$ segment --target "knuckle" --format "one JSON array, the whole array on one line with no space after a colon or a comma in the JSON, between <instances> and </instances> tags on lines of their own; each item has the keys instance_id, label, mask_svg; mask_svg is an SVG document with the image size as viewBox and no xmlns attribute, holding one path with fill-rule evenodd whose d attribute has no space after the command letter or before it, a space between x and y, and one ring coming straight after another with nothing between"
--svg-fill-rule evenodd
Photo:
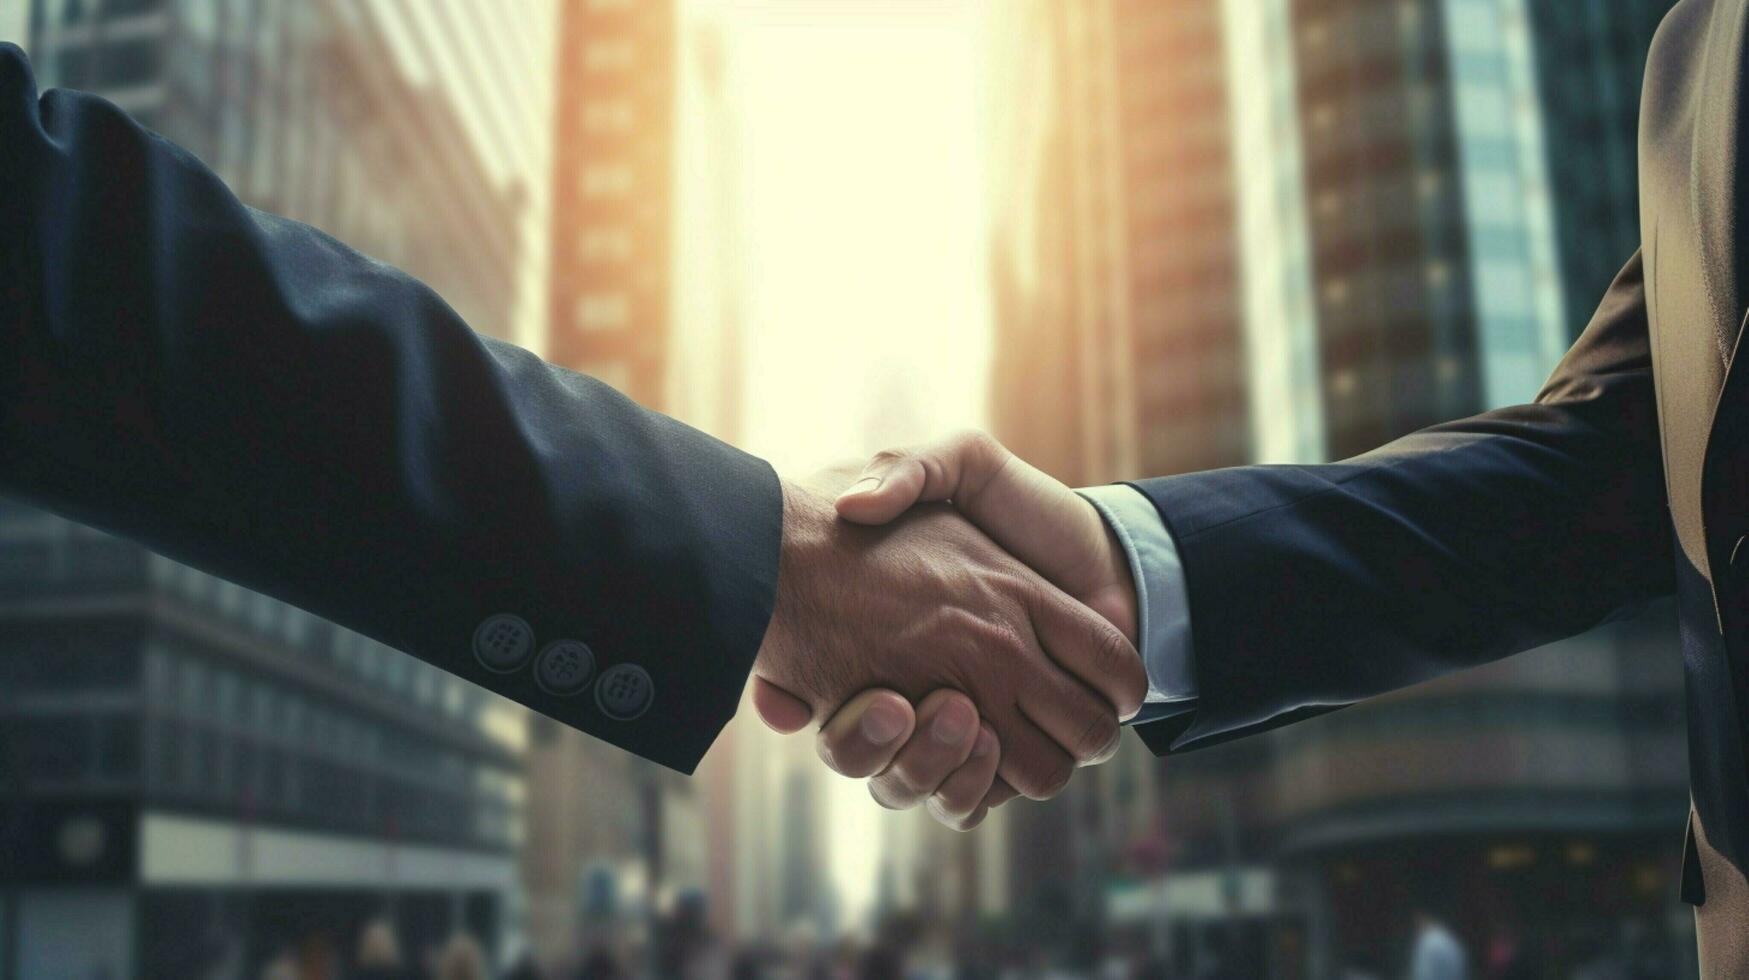
<instances>
[{"instance_id":1,"label":"knuckle","mask_svg":"<svg viewBox=\"0 0 1749 980\"><path fill-rule=\"evenodd\" d=\"M937 628L944 648L951 650L964 661L976 662L986 658L1009 656L1021 647L1018 634L1011 625L1001 619L983 616L958 606L944 608L938 614Z\"/></svg>"},{"instance_id":2,"label":"knuckle","mask_svg":"<svg viewBox=\"0 0 1749 980\"><path fill-rule=\"evenodd\" d=\"M816 740L816 751L822 762L831 770L849 778L862 778L872 773L872 759L858 759L859 752L848 750L845 744L822 733Z\"/></svg>"},{"instance_id":3,"label":"knuckle","mask_svg":"<svg viewBox=\"0 0 1749 980\"><path fill-rule=\"evenodd\" d=\"M944 487L950 484L947 461L937 454L925 452L915 457L917 462L924 470L926 484L935 487Z\"/></svg>"},{"instance_id":4,"label":"knuckle","mask_svg":"<svg viewBox=\"0 0 1749 980\"><path fill-rule=\"evenodd\" d=\"M1126 637L1112 625L1102 619L1097 619L1089 624L1089 644L1096 662L1100 665L1102 675L1110 679L1125 703L1116 706L1122 711L1139 706L1147 691L1147 678L1145 668L1139 655Z\"/></svg>"},{"instance_id":5,"label":"knuckle","mask_svg":"<svg viewBox=\"0 0 1749 980\"><path fill-rule=\"evenodd\" d=\"M870 796L877 804L886 809L893 810L905 809L889 796L888 789L880 779L870 779L868 786Z\"/></svg>"},{"instance_id":6,"label":"knuckle","mask_svg":"<svg viewBox=\"0 0 1749 980\"><path fill-rule=\"evenodd\" d=\"M1060 794L1067 785L1074 771L1074 761L1066 756L1060 756L1027 772L1023 780L1024 785L1015 787L1028 798L1037 801L1048 800Z\"/></svg>"},{"instance_id":7,"label":"knuckle","mask_svg":"<svg viewBox=\"0 0 1749 980\"><path fill-rule=\"evenodd\" d=\"M842 774L846 774L840 764L837 751L833 742L823 734L816 739L816 751L819 758L826 767Z\"/></svg>"},{"instance_id":8,"label":"knuckle","mask_svg":"<svg viewBox=\"0 0 1749 980\"><path fill-rule=\"evenodd\" d=\"M962 798L963 794L947 792L937 792L928 798L926 805L932 814L944 822L950 819L962 817L972 809L976 801L968 801Z\"/></svg>"},{"instance_id":9,"label":"knuckle","mask_svg":"<svg viewBox=\"0 0 1749 980\"><path fill-rule=\"evenodd\" d=\"M960 454L981 458L988 458L1001 448L1000 444L986 431L974 428L968 428L957 431L948 441L953 450Z\"/></svg>"},{"instance_id":10,"label":"knuckle","mask_svg":"<svg viewBox=\"0 0 1749 980\"><path fill-rule=\"evenodd\" d=\"M1076 741L1076 758L1083 762L1093 762L1103 758L1119 735L1119 727L1114 716L1098 711L1086 722L1082 731Z\"/></svg>"},{"instance_id":11,"label":"knuckle","mask_svg":"<svg viewBox=\"0 0 1749 980\"><path fill-rule=\"evenodd\" d=\"M900 759L896 761L888 770L885 776L891 788L900 789L911 794L926 793L933 789L934 784L930 780L929 765L924 761Z\"/></svg>"},{"instance_id":12,"label":"knuckle","mask_svg":"<svg viewBox=\"0 0 1749 980\"><path fill-rule=\"evenodd\" d=\"M893 464L902 461L910 455L910 450L903 448L888 448L877 451L871 458L871 463Z\"/></svg>"}]
</instances>

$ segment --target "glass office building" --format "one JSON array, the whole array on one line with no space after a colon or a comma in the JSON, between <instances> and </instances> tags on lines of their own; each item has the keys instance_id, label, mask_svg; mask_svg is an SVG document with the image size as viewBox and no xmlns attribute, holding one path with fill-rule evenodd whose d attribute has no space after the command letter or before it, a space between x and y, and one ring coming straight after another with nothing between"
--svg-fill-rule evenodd
<instances>
[{"instance_id":1,"label":"glass office building","mask_svg":"<svg viewBox=\"0 0 1749 980\"><path fill-rule=\"evenodd\" d=\"M1041 146L1069 158L1065 112L1119 119L1120 192L1090 193L1073 167L1032 167L993 228L994 250L1042 257L996 318L998 356L1070 375L1075 357L1107 357L1124 333L1095 334L1042 300L1086 280L1066 229L1116 225L1132 232L1106 263L1125 272L1086 289L1119 293L1131 324L1120 356L1135 367L1134 397L1115 386L1084 385L1085 413L1104 429L1071 445L1131 440L1090 466L1057 448L1062 421L997 410L998 435L1068 480L1108 480L1230 463L1340 460L1423 426L1530 399L1576 334L1637 238L1634 119L1646 47L1668 0L1557 5L1505 0L1205 0L1170 11L1115 0L1077 7L1094 28L1033 16L1034 49L1071 52L1085 74L1122 80L1090 108L1035 103ZM1132 747L1056 801L1059 825L1097 829L1100 843L1053 855L1041 879L1077 881L1104 874L1107 934L1153 947L1186 972L1202 968L1214 948L1239 948L1245 975L1328 976L1347 966L1388 973L1405 963L1414 910L1427 907L1450 920L1469 949L1574 950L1631 938L1685 955L1688 918L1674 891L1687 790L1679 654L1669 610L1265 735L1156 763ZM1103 50L1074 42L1104 31L1123 41ZM1152 403L1144 394L1155 386L1191 403ZM1097 413L1133 411L1121 424Z\"/></svg>"},{"instance_id":2,"label":"glass office building","mask_svg":"<svg viewBox=\"0 0 1749 980\"><path fill-rule=\"evenodd\" d=\"M516 854L522 835L526 719L520 709L437 669L297 609L23 505L0 509L0 822L0 977L195 976L215 967L251 971L276 952L349 963L358 926L373 916L392 919L412 956L461 929L494 946L519 917ZM42 84L94 90L198 155L250 204L306 221L431 283L477 329L512 338L524 332L527 301L529 202L545 193L521 175L545 166L528 155L546 130L507 151L492 130L546 112L510 83L484 108L443 82L452 59L503 57L530 37L489 17L491 4L410 19L390 4L259 4L212 0L34 0L24 41Z\"/></svg>"}]
</instances>

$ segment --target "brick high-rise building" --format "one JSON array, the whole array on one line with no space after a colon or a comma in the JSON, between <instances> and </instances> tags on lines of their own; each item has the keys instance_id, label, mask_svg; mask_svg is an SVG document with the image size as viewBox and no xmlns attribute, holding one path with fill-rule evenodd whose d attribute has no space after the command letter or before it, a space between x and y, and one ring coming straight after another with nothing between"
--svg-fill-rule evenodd
<instances>
[{"instance_id":1,"label":"brick high-rise building","mask_svg":"<svg viewBox=\"0 0 1749 980\"><path fill-rule=\"evenodd\" d=\"M1004 8L1029 40L1015 49L1039 88L997 84L1012 129L997 131L995 219L998 436L1069 481L1108 480L1244 461L1303 462L1346 457L1423 426L1531 398L1637 240L1634 126L1645 49L1668 0L1558 6L1515 0L1201 0L1164 7L1110 0L1064 8L1041 3ZM1445 904L1471 946L1532 918L1559 932L1586 921L1661 932L1674 916L1674 854L1685 804L1679 657L1669 623L1656 618L1609 629L1252 739L1156 764L1129 751L1031 822L1095 835L1030 880L1085 880L1112 867L1143 876L1169 865L1172 875L1113 897L1107 923L1153 936L1188 970L1212 934L1257 951L1247 970L1322 970L1403 937L1416 904Z\"/></svg>"},{"instance_id":2,"label":"brick high-rise building","mask_svg":"<svg viewBox=\"0 0 1749 980\"><path fill-rule=\"evenodd\" d=\"M667 360L672 272L672 248L676 10L670 0L565 0L560 14L556 157L554 165L549 360L600 378L648 406L661 408Z\"/></svg>"}]
</instances>

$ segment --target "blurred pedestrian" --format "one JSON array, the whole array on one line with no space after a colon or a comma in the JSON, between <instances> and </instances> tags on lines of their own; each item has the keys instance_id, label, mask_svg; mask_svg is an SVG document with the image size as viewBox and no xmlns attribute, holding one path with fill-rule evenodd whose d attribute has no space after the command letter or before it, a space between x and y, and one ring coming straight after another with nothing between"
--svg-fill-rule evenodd
<instances>
[{"instance_id":1,"label":"blurred pedestrian","mask_svg":"<svg viewBox=\"0 0 1749 980\"><path fill-rule=\"evenodd\" d=\"M532 951L525 949L515 957L510 968L503 976L503 980L543 980L546 974Z\"/></svg>"},{"instance_id":2,"label":"blurred pedestrian","mask_svg":"<svg viewBox=\"0 0 1749 980\"><path fill-rule=\"evenodd\" d=\"M1240 953L1230 931L1224 928L1216 928L1205 935L1199 959L1200 967L1195 975L1198 980L1240 980L1245 976L1238 967Z\"/></svg>"},{"instance_id":3,"label":"blurred pedestrian","mask_svg":"<svg viewBox=\"0 0 1749 980\"><path fill-rule=\"evenodd\" d=\"M281 952L264 964L259 975L260 980L300 980L297 965L289 953Z\"/></svg>"},{"instance_id":4,"label":"blurred pedestrian","mask_svg":"<svg viewBox=\"0 0 1749 980\"><path fill-rule=\"evenodd\" d=\"M741 950L734 955L730 969L730 980L761 980L763 973L759 954L752 950Z\"/></svg>"},{"instance_id":5,"label":"blurred pedestrian","mask_svg":"<svg viewBox=\"0 0 1749 980\"><path fill-rule=\"evenodd\" d=\"M1460 942L1444 923L1427 910L1420 910L1415 913L1416 931L1409 974L1410 980L1468 980L1467 956Z\"/></svg>"},{"instance_id":6,"label":"blurred pedestrian","mask_svg":"<svg viewBox=\"0 0 1749 980\"><path fill-rule=\"evenodd\" d=\"M904 980L903 958L900 953L891 946L884 943L876 943L860 957L856 970L856 980Z\"/></svg>"},{"instance_id":7,"label":"blurred pedestrian","mask_svg":"<svg viewBox=\"0 0 1749 980\"><path fill-rule=\"evenodd\" d=\"M616 956L604 945L595 945L585 956L577 974L579 980L618 980L624 975Z\"/></svg>"},{"instance_id":8,"label":"blurred pedestrian","mask_svg":"<svg viewBox=\"0 0 1749 980\"><path fill-rule=\"evenodd\" d=\"M466 934L457 934L448 941L438 955L434 980L488 980L488 973L484 954L478 942Z\"/></svg>"},{"instance_id":9,"label":"blurred pedestrian","mask_svg":"<svg viewBox=\"0 0 1749 980\"><path fill-rule=\"evenodd\" d=\"M298 975L302 980L335 980L340 974L339 964L340 960L333 937L325 931L317 931L309 934L299 944L296 956Z\"/></svg>"},{"instance_id":10,"label":"blurred pedestrian","mask_svg":"<svg viewBox=\"0 0 1749 980\"><path fill-rule=\"evenodd\" d=\"M365 924L359 933L354 968L351 974L352 980L410 980L411 975L403 956L399 939L391 922L385 919L375 919Z\"/></svg>"}]
</instances>

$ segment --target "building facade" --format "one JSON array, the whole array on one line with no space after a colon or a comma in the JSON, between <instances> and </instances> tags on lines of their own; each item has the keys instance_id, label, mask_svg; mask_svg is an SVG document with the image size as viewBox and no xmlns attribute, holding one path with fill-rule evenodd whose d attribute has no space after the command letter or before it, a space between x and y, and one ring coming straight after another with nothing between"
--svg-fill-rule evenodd
<instances>
[{"instance_id":1,"label":"building facade","mask_svg":"<svg viewBox=\"0 0 1749 980\"><path fill-rule=\"evenodd\" d=\"M1003 189L992 242L997 255L1043 256L1025 276L998 277L997 347L1022 367L997 378L996 434L1069 481L1103 480L1244 462L1340 460L1427 425L1531 398L1637 240L1634 137L1639 75L1665 0L1556 9L1516 0L1204 0L1170 10L1116 1L1076 7L1092 28L1047 7L1021 20L1030 52L1074 52L1082 74L1123 80L1083 106L1022 99L1025 139L995 140L999 161L1019 155L1017 187ZM1194 970L1220 949L1248 975L1329 976L1340 966L1397 969L1418 906L1448 917L1470 948L1577 949L1600 940L1588 930L1684 946L1673 877L1686 796L1679 658L1667 611L1266 735L1160 763L1124 755L1053 805L1061 827L1093 828L1103 844L1055 856L1039 881L1108 880L1105 926ZM1059 159L1095 156L1071 135L1099 118L1121 118L1116 157L1129 161L1114 192ZM1078 228L1127 227L1131 237L1107 257L1106 299L1063 305L1051 297L1100 289L1086 274ZM1106 358L1135 366L1132 386L1080 383L1079 361ZM1126 307L1128 330L1090 330L1072 310ZM1099 456L1091 466L1086 447L1129 440ZM1100 431L1062 436L1065 419ZM1076 38L1121 37L1107 49ZM1149 441L1159 431L1181 456Z\"/></svg>"},{"instance_id":2,"label":"building facade","mask_svg":"<svg viewBox=\"0 0 1749 980\"><path fill-rule=\"evenodd\" d=\"M492 946L518 926L526 722L522 710L430 666L294 608L42 512L7 504L0 609L5 835L0 864L0 977L195 975L218 966L252 973L265 957L292 950L310 962L350 963L357 928L370 918L389 918L412 956L464 929ZM544 271L529 253L531 212L540 133L507 155L492 128L546 109L520 101L533 91L511 75L484 107L449 78L456 63L491 64L534 35L498 24L491 5L457 6L438 19L410 18L392 4L248 4L211 0L33 0L24 41L43 85L94 90L194 153L251 205L303 220L432 284L477 330L511 338L526 334L529 277Z\"/></svg>"},{"instance_id":3,"label":"building facade","mask_svg":"<svg viewBox=\"0 0 1749 980\"><path fill-rule=\"evenodd\" d=\"M557 137L554 168L548 358L556 363L595 376L648 406L662 401L671 305L676 11L671 0L643 3L630 0L565 0L560 11L559 34Z\"/></svg>"},{"instance_id":4,"label":"building facade","mask_svg":"<svg viewBox=\"0 0 1749 980\"><path fill-rule=\"evenodd\" d=\"M544 346L548 360L598 378L650 408L670 413L680 406L697 413L691 421L721 433L723 403L676 405L670 396L672 312L677 259L672 243L677 145L676 102L681 66L679 12L670 0L562 0L558 9L550 254ZM721 929L733 882L732 751L717 752L695 781L636 758L563 726L537 720L529 758L528 846L523 864L529 903L529 935L543 962L566 967L596 946L636 955L664 946L663 928L679 907ZM695 50L687 70L708 76L722 69Z\"/></svg>"}]
</instances>

